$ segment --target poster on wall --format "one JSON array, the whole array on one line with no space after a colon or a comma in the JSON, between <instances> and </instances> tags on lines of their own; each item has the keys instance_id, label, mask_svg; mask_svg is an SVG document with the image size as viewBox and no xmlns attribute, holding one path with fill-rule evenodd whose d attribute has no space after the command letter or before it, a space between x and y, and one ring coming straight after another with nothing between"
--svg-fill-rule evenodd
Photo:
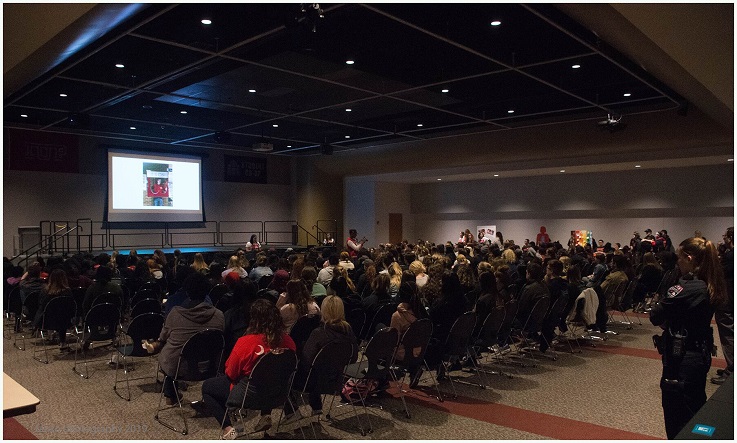
<instances>
[{"instance_id":1,"label":"poster on wall","mask_svg":"<svg viewBox=\"0 0 737 443\"><path fill-rule=\"evenodd\" d=\"M584 246L591 243L592 235L592 231L588 230L571 230L571 237L574 245Z\"/></svg>"},{"instance_id":2,"label":"poster on wall","mask_svg":"<svg viewBox=\"0 0 737 443\"><path fill-rule=\"evenodd\" d=\"M477 226L477 238L476 240L482 243L490 241L493 242L496 237L496 225L487 225L485 226Z\"/></svg>"}]
</instances>

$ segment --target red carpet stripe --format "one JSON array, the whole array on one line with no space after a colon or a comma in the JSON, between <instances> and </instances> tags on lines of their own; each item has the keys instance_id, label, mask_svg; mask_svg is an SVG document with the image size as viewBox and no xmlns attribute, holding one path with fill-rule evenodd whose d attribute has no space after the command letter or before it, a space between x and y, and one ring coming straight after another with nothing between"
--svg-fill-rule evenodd
<instances>
[{"instance_id":1,"label":"red carpet stripe","mask_svg":"<svg viewBox=\"0 0 737 443\"><path fill-rule=\"evenodd\" d=\"M655 349L648 349L632 348L620 346L614 346L603 344L597 344L597 347L585 347L585 349L614 354L637 357L661 360L661 357ZM712 366L726 367L726 362L724 358L718 358L712 357Z\"/></svg>"},{"instance_id":2,"label":"red carpet stripe","mask_svg":"<svg viewBox=\"0 0 737 443\"><path fill-rule=\"evenodd\" d=\"M37 440L38 438L17 421L13 418L4 418L3 421L3 440Z\"/></svg>"},{"instance_id":3,"label":"red carpet stripe","mask_svg":"<svg viewBox=\"0 0 737 443\"><path fill-rule=\"evenodd\" d=\"M405 397L407 401L426 407L497 425L556 439L571 440L655 440L660 438L648 435L631 432L580 421L495 403L488 403L481 400L460 396L455 399L447 398L442 403L433 398L422 397L411 393Z\"/></svg>"}]
</instances>

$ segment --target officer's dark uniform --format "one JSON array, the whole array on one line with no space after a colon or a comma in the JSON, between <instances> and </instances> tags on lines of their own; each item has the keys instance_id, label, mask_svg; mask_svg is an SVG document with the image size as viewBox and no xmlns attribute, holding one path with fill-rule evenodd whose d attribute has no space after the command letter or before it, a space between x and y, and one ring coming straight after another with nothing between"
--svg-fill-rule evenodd
<instances>
[{"instance_id":1,"label":"officer's dark uniform","mask_svg":"<svg viewBox=\"0 0 737 443\"><path fill-rule=\"evenodd\" d=\"M659 350L662 354L663 370L661 381L662 401L667 437L672 440L692 417L706 402L705 383L707 374L711 364L711 353L713 342L713 332L709 324L715 311L711 306L706 283L687 274L677 285L670 288L666 296L654 306L650 314L650 320L654 325L661 326L664 330Z\"/></svg>"}]
</instances>

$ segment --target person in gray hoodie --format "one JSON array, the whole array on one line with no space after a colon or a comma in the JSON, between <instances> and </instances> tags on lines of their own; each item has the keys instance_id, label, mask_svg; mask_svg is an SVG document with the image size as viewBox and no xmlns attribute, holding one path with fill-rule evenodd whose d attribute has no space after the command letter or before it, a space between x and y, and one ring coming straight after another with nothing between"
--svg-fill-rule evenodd
<instances>
[{"instance_id":1,"label":"person in gray hoodie","mask_svg":"<svg viewBox=\"0 0 737 443\"><path fill-rule=\"evenodd\" d=\"M164 395L170 405L177 403L177 395L172 377L176 373L178 360L182 349L189 338L198 332L207 329L224 329L224 316L222 312L204 301L210 289L207 277L196 272L185 279L183 286L189 298L183 305L174 307L166 318L165 322L158 340L154 342L145 342L144 345L149 353L159 352L158 361L161 368L165 375L164 384ZM180 370L180 376L184 375L185 365Z\"/></svg>"}]
</instances>

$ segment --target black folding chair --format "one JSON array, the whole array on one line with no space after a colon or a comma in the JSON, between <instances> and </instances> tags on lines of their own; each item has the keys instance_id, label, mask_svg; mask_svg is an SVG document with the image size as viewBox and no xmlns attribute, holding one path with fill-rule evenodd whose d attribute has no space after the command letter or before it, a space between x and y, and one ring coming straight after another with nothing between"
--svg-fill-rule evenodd
<instances>
[{"instance_id":1,"label":"black folding chair","mask_svg":"<svg viewBox=\"0 0 737 443\"><path fill-rule=\"evenodd\" d=\"M60 341L62 340L61 334L66 335L68 329L72 327L74 318L76 313L76 304L72 296L58 296L50 299L45 308L42 317L40 328L39 328L42 346L43 350L36 350L37 346L34 346L33 357L36 360L46 364L49 364L48 347L48 332L58 332ZM41 360L36 354L44 351L45 360Z\"/></svg>"},{"instance_id":2,"label":"black folding chair","mask_svg":"<svg viewBox=\"0 0 737 443\"><path fill-rule=\"evenodd\" d=\"M389 326L391 322L391 318L397 307L397 304L393 302L387 302L380 305L374 313L372 319L367 328L363 329L363 334L366 339L370 338L374 333L379 324L386 326Z\"/></svg>"},{"instance_id":3,"label":"black folding chair","mask_svg":"<svg viewBox=\"0 0 737 443\"><path fill-rule=\"evenodd\" d=\"M160 300L159 292L150 288L140 288L131 299L130 302L131 307L135 306L138 302L144 299L150 298Z\"/></svg>"},{"instance_id":4,"label":"black folding chair","mask_svg":"<svg viewBox=\"0 0 737 443\"><path fill-rule=\"evenodd\" d=\"M93 306L87 314L81 327L75 326L74 333L77 343L75 350L75 357L73 371L84 378L89 380L89 374L87 353L93 342L109 341L111 346L115 340L120 328L120 312L118 307L111 303L101 303ZM78 354L81 349L84 362L85 372L83 373L77 370Z\"/></svg>"},{"instance_id":5,"label":"black folding chair","mask_svg":"<svg viewBox=\"0 0 737 443\"><path fill-rule=\"evenodd\" d=\"M294 351L288 349L276 348L261 356L253 368L250 375L241 379L237 385L233 387L226 403L226 414L231 414L243 423L244 419L243 410L263 410L283 408L286 402L291 402L289 395L297 365L297 357ZM226 415L221 419L224 426ZM277 432L280 425L277 424Z\"/></svg>"},{"instance_id":6,"label":"black folding chair","mask_svg":"<svg viewBox=\"0 0 737 443\"><path fill-rule=\"evenodd\" d=\"M468 311L461 315L454 323L451 327L443 347L443 353L440 365L442 370L448 375L448 379L450 380L454 398L457 398L457 393L455 387L455 382L467 384L473 384L459 379L455 379L450 374L456 367L461 369L461 359L464 357L471 357L472 335L476 322L476 313L473 311ZM477 385L483 389L486 386L473 358L470 358L466 361L470 361L475 372L480 381Z\"/></svg>"},{"instance_id":7,"label":"black folding chair","mask_svg":"<svg viewBox=\"0 0 737 443\"><path fill-rule=\"evenodd\" d=\"M177 363L175 374L167 376L172 377L175 388L176 405L161 408L164 395L165 380L162 386L157 410L154 417L157 422L170 429L183 435L188 435L188 427L182 404L182 400L176 387L178 381L201 381L216 376L220 367L224 346L224 338L222 330L206 329L196 333L189 338L182 348ZM160 412L178 407L183 423L182 431L160 418Z\"/></svg>"},{"instance_id":8,"label":"black folding chair","mask_svg":"<svg viewBox=\"0 0 737 443\"><path fill-rule=\"evenodd\" d=\"M482 366L480 360L485 354L492 358L498 363L502 363L503 359L501 353L499 337L506 318L506 307L495 307L485 318L477 335L472 338L472 345L470 348L473 358L476 360L478 371L487 374L505 375L511 378L512 374L507 374L500 370L498 371L488 369Z\"/></svg>"},{"instance_id":9,"label":"black folding chair","mask_svg":"<svg viewBox=\"0 0 737 443\"><path fill-rule=\"evenodd\" d=\"M116 362L114 390L119 397L129 401L131 400L130 382L134 380L144 379L148 377L130 379L129 371L128 358L133 357L144 357L153 358L154 356L146 351L142 346L142 340L154 340L158 338L164 323L164 318L161 313L151 312L147 312L136 316L132 319L126 330L120 335L116 344L116 348L119 357ZM124 372L126 376L125 380L128 393L127 399L121 395L117 388L120 382L118 378L118 373L120 366L120 360L122 360ZM156 378L156 372L154 372L154 378Z\"/></svg>"},{"instance_id":10,"label":"black folding chair","mask_svg":"<svg viewBox=\"0 0 737 443\"><path fill-rule=\"evenodd\" d=\"M269 286L272 281L274 277L272 273L271 275L265 275L259 278L257 282L259 289L265 289Z\"/></svg>"},{"instance_id":11,"label":"black folding chair","mask_svg":"<svg viewBox=\"0 0 737 443\"><path fill-rule=\"evenodd\" d=\"M320 324L321 318L320 314L307 314L298 319L289 332L290 337L292 338L296 345L298 355L301 355L301 351L313 330L317 328Z\"/></svg>"},{"instance_id":12,"label":"black folding chair","mask_svg":"<svg viewBox=\"0 0 737 443\"><path fill-rule=\"evenodd\" d=\"M365 311L361 308L354 308L346 313L346 320L350 325L357 339L357 344L361 344L362 331L365 326L367 317Z\"/></svg>"},{"instance_id":13,"label":"black folding chair","mask_svg":"<svg viewBox=\"0 0 737 443\"><path fill-rule=\"evenodd\" d=\"M512 330L512 337L518 341L515 343L516 351L516 356L520 356L524 352L528 353L532 361L532 365L536 367L536 361L534 357L535 348L533 343L530 339L532 336L540 332L543 320L548 310L550 301L550 297L545 296L536 301L521 328Z\"/></svg>"},{"instance_id":14,"label":"black folding chair","mask_svg":"<svg viewBox=\"0 0 737 443\"><path fill-rule=\"evenodd\" d=\"M405 411L407 418L411 418L404 396L405 390L405 380L409 374L411 368L418 368L418 370L426 370L430 375L437 392L437 399L442 402L443 400L437 381L424 359L432 334L433 324L429 319L426 318L417 320L409 326L400 339L398 346L404 347L404 359L399 362L396 358L396 352L392 359L391 368L389 373L393 380L398 384L399 392ZM411 383L407 383L407 387L411 390L413 389ZM414 349L419 349L418 355L415 355ZM398 373L402 377L397 377Z\"/></svg>"},{"instance_id":15,"label":"black folding chair","mask_svg":"<svg viewBox=\"0 0 737 443\"><path fill-rule=\"evenodd\" d=\"M143 299L138 302L132 309L131 314L131 318L135 318L141 314L150 312L155 313L162 313L162 307L160 301L156 299Z\"/></svg>"},{"instance_id":16,"label":"black folding chair","mask_svg":"<svg viewBox=\"0 0 737 443\"><path fill-rule=\"evenodd\" d=\"M83 317L83 305L87 289L88 288L80 287L71 288L72 292L72 297L74 298L77 308L75 316L75 324L80 324Z\"/></svg>"},{"instance_id":17,"label":"black folding chair","mask_svg":"<svg viewBox=\"0 0 737 443\"><path fill-rule=\"evenodd\" d=\"M17 284L11 289L9 293L5 295L7 304L5 310L4 339L11 339L11 332L16 333L20 332L20 324L22 316L22 310L23 306L21 301L20 288Z\"/></svg>"},{"instance_id":18,"label":"black folding chair","mask_svg":"<svg viewBox=\"0 0 737 443\"><path fill-rule=\"evenodd\" d=\"M225 294L221 297L219 299L215 304L215 308L223 312L225 312L231 308L233 304L233 299L232 294L228 293L226 294Z\"/></svg>"},{"instance_id":19,"label":"black folding chair","mask_svg":"<svg viewBox=\"0 0 737 443\"><path fill-rule=\"evenodd\" d=\"M39 307L40 291L35 291L28 294L22 304L21 314L16 316L15 321L15 331L14 346L18 349L24 351L26 347L25 345L26 333L23 327L23 323L28 321L32 322ZM22 340L22 347L17 344L19 335Z\"/></svg>"},{"instance_id":20,"label":"black folding chair","mask_svg":"<svg viewBox=\"0 0 737 443\"><path fill-rule=\"evenodd\" d=\"M299 394L303 406L307 406L304 398L307 393L333 396L331 403L326 414L327 419L332 420L330 413L336 396L341 394L344 383L344 372L346 367L350 362L356 344L333 341L326 344L316 355L311 364L303 386L292 386ZM365 437L366 433L354 405L353 412L359 424L361 434ZM310 424L314 437L317 437L311 420ZM369 419L369 433L372 426ZM312 416L304 416L307 418Z\"/></svg>"},{"instance_id":21,"label":"black folding chair","mask_svg":"<svg viewBox=\"0 0 737 443\"><path fill-rule=\"evenodd\" d=\"M345 369L345 375L346 379L350 379L368 381L375 381L378 387L390 378L389 370L391 362L398 344L399 336L397 329L386 327L376 332L369 341L362 354L361 360L355 363L349 364ZM361 390L356 390L360 402L368 416L366 403L367 397L362 395ZM352 404L356 401L352 398L348 398ZM372 427L369 418L369 433Z\"/></svg>"},{"instance_id":22,"label":"black folding chair","mask_svg":"<svg viewBox=\"0 0 737 443\"><path fill-rule=\"evenodd\" d=\"M229 293L229 289L227 285L223 283L219 283L213 287L210 291L208 295L212 302L213 306L216 306L219 300L225 295Z\"/></svg>"}]
</instances>

